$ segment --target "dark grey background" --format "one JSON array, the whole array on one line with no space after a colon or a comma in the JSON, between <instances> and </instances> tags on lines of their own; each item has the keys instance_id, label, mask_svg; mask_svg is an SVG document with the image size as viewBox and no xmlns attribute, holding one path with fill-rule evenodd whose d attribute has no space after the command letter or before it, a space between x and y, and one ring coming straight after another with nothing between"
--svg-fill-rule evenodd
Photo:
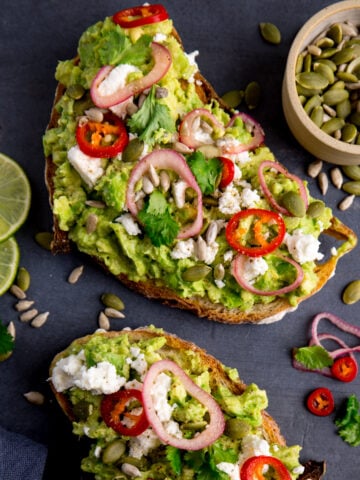
<instances>
[{"instance_id":1,"label":"dark grey background","mask_svg":"<svg viewBox=\"0 0 360 480\"><path fill-rule=\"evenodd\" d=\"M12 357L0 366L0 425L50 446L46 478L79 479L78 464L79 445L53 401L47 384L48 366L53 356L75 338L94 331L97 327L97 317L101 308L100 295L105 291L117 293L126 303L126 319L112 322L112 329L153 324L197 343L228 365L237 367L244 381L256 383L268 392L270 413L276 418L288 443L302 445L301 459L326 460L328 468L326 479L331 480L360 478L360 449L347 446L337 434L334 422L335 415L325 418L313 417L304 406L304 399L311 389L323 385L332 389L338 408L351 393L360 394L360 378L349 384L294 370L291 365L291 348L307 344L309 324L314 315L326 309L359 326L360 305L345 306L341 300L341 292L349 281L360 277L360 263L358 248L339 263L336 275L322 291L280 322L263 326L217 324L145 299L123 287L77 252L64 256L53 256L34 242L35 232L51 229L51 217L43 178L44 164L41 139L48 120L55 88L54 71L58 61L75 55L78 38L85 28L122 8L137 5L138 1L54 0L2 0L0 22L0 151L16 159L24 168L30 179L33 195L32 208L28 221L17 235L21 250L21 264L31 272L31 286L28 293L40 311L50 310L48 322L39 330L20 322L14 307L15 300L9 293L0 298L0 318L6 323L13 320L17 328L16 350ZM261 104L253 114L261 123L266 133L266 141L279 160L296 173L306 177L306 167L314 158L303 150L290 134L283 118L281 102L281 85L287 54L294 36L305 21L314 13L333 2L322 0L284 0L196 1L163 1L182 37L186 51L199 50L198 62L200 69L220 94L234 88L243 88L249 81L258 80L264 92ZM326 199L339 217L359 234L359 200L346 212L340 212L336 206L344 194L330 186ZM266 44L259 35L258 26L260 21L272 21L282 30L282 43L278 46ZM22 396L28 390L39 390L47 396L47 404L42 407L31 406ZM84 275L75 286L66 282L71 269L81 264L85 265ZM321 197L316 182L307 177L312 195Z\"/></svg>"}]
</instances>

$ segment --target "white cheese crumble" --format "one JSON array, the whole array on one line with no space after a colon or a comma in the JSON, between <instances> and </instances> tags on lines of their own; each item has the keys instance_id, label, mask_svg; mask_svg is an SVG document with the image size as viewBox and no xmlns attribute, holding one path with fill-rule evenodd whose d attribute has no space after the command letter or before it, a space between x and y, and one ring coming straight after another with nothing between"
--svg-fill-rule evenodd
<instances>
[{"instance_id":1,"label":"white cheese crumble","mask_svg":"<svg viewBox=\"0 0 360 480\"><path fill-rule=\"evenodd\" d=\"M304 234L300 229L296 229L292 234L285 234L284 242L295 261L299 262L301 264L310 261L320 260L325 256L319 252L320 241L316 239L313 235L309 234Z\"/></svg>"},{"instance_id":2,"label":"white cheese crumble","mask_svg":"<svg viewBox=\"0 0 360 480\"><path fill-rule=\"evenodd\" d=\"M117 391L125 384L126 379L118 375L114 365L106 361L100 362L96 365L89 368L86 367L84 352L80 351L77 355L73 355L60 359L54 367L51 379L56 390L61 392L75 386L83 390L90 391L94 394L109 394Z\"/></svg>"},{"instance_id":3,"label":"white cheese crumble","mask_svg":"<svg viewBox=\"0 0 360 480\"><path fill-rule=\"evenodd\" d=\"M175 405L170 405L168 401L168 394L170 390L171 386L171 377L164 373L160 373L157 377L151 389L151 395L155 411L161 422L162 422L165 429L169 434L177 438L182 438L182 434L179 427L179 424L173 420L171 420L172 415Z\"/></svg>"},{"instance_id":4,"label":"white cheese crumble","mask_svg":"<svg viewBox=\"0 0 360 480\"><path fill-rule=\"evenodd\" d=\"M194 240L191 238L187 240L181 240L177 242L174 248L171 252L170 254L173 259L182 259L189 258L194 255L195 248L195 244Z\"/></svg>"},{"instance_id":5,"label":"white cheese crumble","mask_svg":"<svg viewBox=\"0 0 360 480\"><path fill-rule=\"evenodd\" d=\"M253 208L257 206L261 199L257 191L252 189L250 184L247 182L241 182L241 185L243 189L241 192L241 204L242 208L246 209L247 208Z\"/></svg>"},{"instance_id":6,"label":"white cheese crumble","mask_svg":"<svg viewBox=\"0 0 360 480\"><path fill-rule=\"evenodd\" d=\"M125 213L115 219L115 222L122 224L128 234L132 236L136 236L140 234L141 230L138 224L130 213Z\"/></svg>"},{"instance_id":7,"label":"white cheese crumble","mask_svg":"<svg viewBox=\"0 0 360 480\"><path fill-rule=\"evenodd\" d=\"M266 261L263 257L248 257L244 263L244 268L243 275L246 282L250 284L253 284L259 276L263 275L268 269L269 267Z\"/></svg>"},{"instance_id":8,"label":"white cheese crumble","mask_svg":"<svg viewBox=\"0 0 360 480\"><path fill-rule=\"evenodd\" d=\"M130 73L141 72L138 68L132 65L128 64L122 64L112 69L105 79L99 84L98 89L99 93L104 96L111 95L119 89L125 87L127 78Z\"/></svg>"},{"instance_id":9,"label":"white cheese crumble","mask_svg":"<svg viewBox=\"0 0 360 480\"><path fill-rule=\"evenodd\" d=\"M69 149L67 156L70 163L73 167L79 174L85 183L92 189L96 183L99 179L104 173L104 170L102 166L102 158L91 157L83 153L77 144Z\"/></svg>"},{"instance_id":10,"label":"white cheese crumble","mask_svg":"<svg viewBox=\"0 0 360 480\"><path fill-rule=\"evenodd\" d=\"M159 438L151 428L148 428L141 434L135 437L130 437L129 442L129 456L136 458L141 458L147 455L152 450L158 447L161 443Z\"/></svg>"},{"instance_id":11,"label":"white cheese crumble","mask_svg":"<svg viewBox=\"0 0 360 480\"><path fill-rule=\"evenodd\" d=\"M155 34L153 38L153 41L159 43L163 42L167 39L167 35L166 35L163 33L159 32Z\"/></svg>"},{"instance_id":12,"label":"white cheese crumble","mask_svg":"<svg viewBox=\"0 0 360 480\"><path fill-rule=\"evenodd\" d=\"M139 374L141 379L143 379L148 369L148 366L144 355L138 347L130 347L130 350L131 358L127 358L127 361L132 369L133 369Z\"/></svg>"},{"instance_id":13,"label":"white cheese crumble","mask_svg":"<svg viewBox=\"0 0 360 480\"><path fill-rule=\"evenodd\" d=\"M195 79L194 74L199 70L198 65L195 59L199 54L199 52L200 51L196 50L192 52L187 54L186 52L185 54L188 59L189 63L193 68L194 66L194 73L188 78L188 82L190 83L194 83Z\"/></svg>"},{"instance_id":14,"label":"white cheese crumble","mask_svg":"<svg viewBox=\"0 0 360 480\"><path fill-rule=\"evenodd\" d=\"M223 214L228 215L232 215L236 213L241 210L241 198L240 194L236 188L231 184L225 188L223 193L219 199L219 209Z\"/></svg>"}]
</instances>

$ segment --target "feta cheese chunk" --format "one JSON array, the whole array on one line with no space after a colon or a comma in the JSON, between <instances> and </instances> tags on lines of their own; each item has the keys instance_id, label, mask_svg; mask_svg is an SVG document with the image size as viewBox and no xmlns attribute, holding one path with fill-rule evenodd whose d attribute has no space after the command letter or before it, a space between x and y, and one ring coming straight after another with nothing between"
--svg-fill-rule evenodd
<instances>
[{"instance_id":1,"label":"feta cheese chunk","mask_svg":"<svg viewBox=\"0 0 360 480\"><path fill-rule=\"evenodd\" d=\"M223 214L228 215L232 215L236 213L241 210L241 197L239 191L231 184L225 188L223 193L219 199L219 209Z\"/></svg>"},{"instance_id":2,"label":"feta cheese chunk","mask_svg":"<svg viewBox=\"0 0 360 480\"><path fill-rule=\"evenodd\" d=\"M96 183L101 177L104 173L104 170L102 166L102 159L95 157L91 157L83 153L80 149L78 145L74 145L68 152L68 159L70 163L73 167L79 174L85 183L92 189Z\"/></svg>"},{"instance_id":3,"label":"feta cheese chunk","mask_svg":"<svg viewBox=\"0 0 360 480\"><path fill-rule=\"evenodd\" d=\"M128 64L121 64L116 67L112 69L105 79L101 82L98 88L99 93L103 96L107 96L112 94L121 88L125 86L127 82L127 78L130 73L141 72L138 68L132 65Z\"/></svg>"},{"instance_id":4,"label":"feta cheese chunk","mask_svg":"<svg viewBox=\"0 0 360 480\"><path fill-rule=\"evenodd\" d=\"M115 222L122 224L128 234L132 236L136 236L140 234L141 230L138 224L130 213L126 213L116 218Z\"/></svg>"},{"instance_id":5,"label":"feta cheese chunk","mask_svg":"<svg viewBox=\"0 0 360 480\"><path fill-rule=\"evenodd\" d=\"M267 271L269 267L266 261L263 257L248 257L244 263L244 270L243 274L244 278L247 283L252 284L256 281L257 277L263 275Z\"/></svg>"},{"instance_id":6,"label":"feta cheese chunk","mask_svg":"<svg viewBox=\"0 0 360 480\"><path fill-rule=\"evenodd\" d=\"M304 234L300 229L296 229L292 234L286 234L284 240L287 247L294 260L302 264L311 261L320 260L325 256L319 252L320 241L316 239L313 235L309 234Z\"/></svg>"}]
</instances>

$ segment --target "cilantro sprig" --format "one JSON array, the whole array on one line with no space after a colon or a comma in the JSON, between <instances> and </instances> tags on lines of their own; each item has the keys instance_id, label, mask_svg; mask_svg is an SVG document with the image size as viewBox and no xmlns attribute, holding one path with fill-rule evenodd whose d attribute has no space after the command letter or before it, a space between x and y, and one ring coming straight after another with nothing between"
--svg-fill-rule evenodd
<instances>
[{"instance_id":1,"label":"cilantro sprig","mask_svg":"<svg viewBox=\"0 0 360 480\"><path fill-rule=\"evenodd\" d=\"M313 345L306 347L301 347L294 350L294 358L308 369L313 370L321 369L326 367L330 367L333 363L333 359L332 358L326 349L321 346L317 345Z\"/></svg>"},{"instance_id":2,"label":"cilantro sprig","mask_svg":"<svg viewBox=\"0 0 360 480\"><path fill-rule=\"evenodd\" d=\"M141 223L143 224L145 232L149 237L154 246L171 245L174 240L177 236L180 228L176 221L172 218L169 205L161 192L155 190L149 197L143 209L139 212L138 217Z\"/></svg>"},{"instance_id":3,"label":"cilantro sprig","mask_svg":"<svg viewBox=\"0 0 360 480\"><path fill-rule=\"evenodd\" d=\"M217 158L206 159L203 153L198 150L187 157L187 162L198 183L203 194L206 195L212 194L215 190L217 181L222 170L222 165L221 161Z\"/></svg>"},{"instance_id":4,"label":"cilantro sprig","mask_svg":"<svg viewBox=\"0 0 360 480\"><path fill-rule=\"evenodd\" d=\"M343 440L351 446L355 447L360 445L360 402L354 394L347 399L345 408L345 412L343 416L340 416L336 419L335 424L338 428L338 433Z\"/></svg>"},{"instance_id":5,"label":"cilantro sprig","mask_svg":"<svg viewBox=\"0 0 360 480\"><path fill-rule=\"evenodd\" d=\"M6 359L12 352L14 348L14 339L10 333L8 331L6 325L5 327L1 321L0 322L0 361Z\"/></svg>"}]
</instances>

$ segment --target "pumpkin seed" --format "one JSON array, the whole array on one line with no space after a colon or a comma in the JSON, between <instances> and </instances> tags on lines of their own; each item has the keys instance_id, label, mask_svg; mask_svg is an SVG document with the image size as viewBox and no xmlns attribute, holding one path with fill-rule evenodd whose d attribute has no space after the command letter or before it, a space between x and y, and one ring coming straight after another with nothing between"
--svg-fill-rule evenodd
<instances>
[{"instance_id":1,"label":"pumpkin seed","mask_svg":"<svg viewBox=\"0 0 360 480\"><path fill-rule=\"evenodd\" d=\"M342 140L347 143L353 143L357 135L358 131L355 125L347 123L344 127L343 126L341 137Z\"/></svg>"},{"instance_id":2,"label":"pumpkin seed","mask_svg":"<svg viewBox=\"0 0 360 480\"><path fill-rule=\"evenodd\" d=\"M342 170L346 176L353 180L360 180L360 166L358 165L345 165L347 166L342 166Z\"/></svg>"},{"instance_id":3,"label":"pumpkin seed","mask_svg":"<svg viewBox=\"0 0 360 480\"><path fill-rule=\"evenodd\" d=\"M53 239L53 234L50 232L38 232L35 236L35 240L38 244L38 245L47 250L51 251L51 246Z\"/></svg>"},{"instance_id":4,"label":"pumpkin seed","mask_svg":"<svg viewBox=\"0 0 360 480\"><path fill-rule=\"evenodd\" d=\"M281 41L281 33L278 27L272 23L266 22L261 22L259 25L261 35L262 35L263 39L269 43L274 44L279 44Z\"/></svg>"},{"instance_id":5,"label":"pumpkin seed","mask_svg":"<svg viewBox=\"0 0 360 480\"><path fill-rule=\"evenodd\" d=\"M329 84L333 84L335 80L334 72L333 71L328 65L317 62L316 61L313 65L314 72L321 74L324 77L328 80Z\"/></svg>"},{"instance_id":6,"label":"pumpkin seed","mask_svg":"<svg viewBox=\"0 0 360 480\"><path fill-rule=\"evenodd\" d=\"M249 109L253 109L257 107L259 103L261 95L261 88L258 82L254 81L252 81L246 86L244 96L245 102L247 106Z\"/></svg>"},{"instance_id":7,"label":"pumpkin seed","mask_svg":"<svg viewBox=\"0 0 360 480\"><path fill-rule=\"evenodd\" d=\"M320 200L316 200L316 201L310 203L306 213L309 216L312 218L317 218L321 216L324 212L325 208L325 204L321 201Z\"/></svg>"},{"instance_id":8,"label":"pumpkin seed","mask_svg":"<svg viewBox=\"0 0 360 480\"><path fill-rule=\"evenodd\" d=\"M325 88L329 85L329 81L322 75L318 73L314 72L302 72L296 75L296 80L301 87L308 89L312 89L321 90Z\"/></svg>"},{"instance_id":9,"label":"pumpkin seed","mask_svg":"<svg viewBox=\"0 0 360 480\"><path fill-rule=\"evenodd\" d=\"M358 81L359 80L357 76L355 74L345 71L338 71L337 73L337 77L345 82L352 82L354 83Z\"/></svg>"},{"instance_id":10,"label":"pumpkin seed","mask_svg":"<svg viewBox=\"0 0 360 480\"><path fill-rule=\"evenodd\" d=\"M326 91L323 95L323 99L324 103L330 106L333 106L349 98L349 93L347 90L343 90L339 88L338 88Z\"/></svg>"},{"instance_id":11,"label":"pumpkin seed","mask_svg":"<svg viewBox=\"0 0 360 480\"><path fill-rule=\"evenodd\" d=\"M352 204L354 200L355 196L356 195L348 195L339 203L338 208L343 211L347 210Z\"/></svg>"},{"instance_id":12,"label":"pumpkin seed","mask_svg":"<svg viewBox=\"0 0 360 480\"><path fill-rule=\"evenodd\" d=\"M345 122L344 119L339 118L335 117L323 123L322 127L321 125L321 130L328 134L333 134L336 130L340 129L344 126Z\"/></svg>"},{"instance_id":13,"label":"pumpkin seed","mask_svg":"<svg viewBox=\"0 0 360 480\"><path fill-rule=\"evenodd\" d=\"M306 72L311 72L312 68L312 55L309 53L308 52L304 58L303 67L303 71Z\"/></svg>"},{"instance_id":14,"label":"pumpkin seed","mask_svg":"<svg viewBox=\"0 0 360 480\"><path fill-rule=\"evenodd\" d=\"M113 308L117 310L122 310L126 307L125 306L122 300L116 295L112 293L105 293L101 295L101 300L105 307Z\"/></svg>"},{"instance_id":15,"label":"pumpkin seed","mask_svg":"<svg viewBox=\"0 0 360 480\"><path fill-rule=\"evenodd\" d=\"M351 194L358 196L360 195L360 181L348 181L350 182L345 182L343 185L343 190L348 193Z\"/></svg>"},{"instance_id":16,"label":"pumpkin seed","mask_svg":"<svg viewBox=\"0 0 360 480\"><path fill-rule=\"evenodd\" d=\"M26 268L24 267L20 267L17 274L16 280L16 284L25 292L27 291L30 286L30 280L31 282L30 274Z\"/></svg>"},{"instance_id":17,"label":"pumpkin seed","mask_svg":"<svg viewBox=\"0 0 360 480\"><path fill-rule=\"evenodd\" d=\"M314 89L316 88L311 89L305 88L298 84L296 84L297 93L300 95L303 95L307 97L314 95L321 94L323 90L319 89Z\"/></svg>"},{"instance_id":18,"label":"pumpkin seed","mask_svg":"<svg viewBox=\"0 0 360 480\"><path fill-rule=\"evenodd\" d=\"M331 59L337 65L347 63L353 60L355 56L355 53L353 48L351 47L347 47L340 50L333 55Z\"/></svg>"},{"instance_id":19,"label":"pumpkin seed","mask_svg":"<svg viewBox=\"0 0 360 480\"><path fill-rule=\"evenodd\" d=\"M305 216L306 210L305 204L302 198L297 192L293 191L289 191L282 196L281 201L282 206L286 208L290 214L296 217L301 217Z\"/></svg>"},{"instance_id":20,"label":"pumpkin seed","mask_svg":"<svg viewBox=\"0 0 360 480\"><path fill-rule=\"evenodd\" d=\"M343 35L342 31L342 27L339 23L335 23L337 24L333 24L328 30L327 33L327 37L328 37L333 40L336 44L338 44L342 41Z\"/></svg>"},{"instance_id":21,"label":"pumpkin seed","mask_svg":"<svg viewBox=\"0 0 360 480\"><path fill-rule=\"evenodd\" d=\"M322 98L319 96L321 95L314 95L308 99L304 106L304 109L307 114L311 114L312 110L316 107L321 105L322 101Z\"/></svg>"},{"instance_id":22,"label":"pumpkin seed","mask_svg":"<svg viewBox=\"0 0 360 480\"><path fill-rule=\"evenodd\" d=\"M314 124L320 128L322 126L324 119L324 109L323 107L319 105L320 106L316 106L311 113L310 117Z\"/></svg>"},{"instance_id":23,"label":"pumpkin seed","mask_svg":"<svg viewBox=\"0 0 360 480\"><path fill-rule=\"evenodd\" d=\"M129 142L125 148L122 153L122 161L126 162L130 162L132 163L137 161L141 155L144 149L144 143L138 138L134 138Z\"/></svg>"},{"instance_id":24,"label":"pumpkin seed","mask_svg":"<svg viewBox=\"0 0 360 480\"><path fill-rule=\"evenodd\" d=\"M316 46L320 47L321 48L328 48L333 47L335 43L334 40L328 37L323 37L316 41Z\"/></svg>"},{"instance_id":25,"label":"pumpkin seed","mask_svg":"<svg viewBox=\"0 0 360 480\"><path fill-rule=\"evenodd\" d=\"M238 107L241 103L244 97L244 91L242 90L231 90L223 95L222 98L223 102L230 108L234 108Z\"/></svg>"},{"instance_id":26,"label":"pumpkin seed","mask_svg":"<svg viewBox=\"0 0 360 480\"><path fill-rule=\"evenodd\" d=\"M102 461L106 464L112 464L116 462L122 457L125 452L126 446L125 448L125 443L121 440L120 439L116 439L107 445L104 449L102 455Z\"/></svg>"},{"instance_id":27,"label":"pumpkin seed","mask_svg":"<svg viewBox=\"0 0 360 480\"><path fill-rule=\"evenodd\" d=\"M184 281L193 282L201 280L207 276L211 271L212 270L210 266L203 264L199 265L196 265L185 270L182 275L182 278Z\"/></svg>"},{"instance_id":28,"label":"pumpkin seed","mask_svg":"<svg viewBox=\"0 0 360 480\"><path fill-rule=\"evenodd\" d=\"M323 49L322 53L320 57L321 58L326 59L331 57L338 51L337 47L329 47L331 48L327 48Z\"/></svg>"},{"instance_id":29,"label":"pumpkin seed","mask_svg":"<svg viewBox=\"0 0 360 480\"><path fill-rule=\"evenodd\" d=\"M316 60L316 63L325 65L329 67L332 71L334 73L336 72L337 68L336 64L330 59L329 59L320 58Z\"/></svg>"},{"instance_id":30,"label":"pumpkin seed","mask_svg":"<svg viewBox=\"0 0 360 480\"><path fill-rule=\"evenodd\" d=\"M342 298L343 302L348 305L353 304L360 300L360 280L354 280L347 285L343 293Z\"/></svg>"},{"instance_id":31,"label":"pumpkin seed","mask_svg":"<svg viewBox=\"0 0 360 480\"><path fill-rule=\"evenodd\" d=\"M84 95L85 94L85 90L83 86L79 84L73 84L69 86L66 91L67 95L71 98L77 100L81 99Z\"/></svg>"},{"instance_id":32,"label":"pumpkin seed","mask_svg":"<svg viewBox=\"0 0 360 480\"><path fill-rule=\"evenodd\" d=\"M300 73L303 69L304 61L304 53L301 53L297 58L296 60L295 71L296 74Z\"/></svg>"},{"instance_id":33,"label":"pumpkin seed","mask_svg":"<svg viewBox=\"0 0 360 480\"><path fill-rule=\"evenodd\" d=\"M346 98L346 99L340 102L336 105L336 112L337 116L344 119L350 115L351 111L351 104L348 98Z\"/></svg>"},{"instance_id":34,"label":"pumpkin seed","mask_svg":"<svg viewBox=\"0 0 360 480\"><path fill-rule=\"evenodd\" d=\"M322 49L317 45L309 45L307 49L310 54L317 57L321 55L322 51Z\"/></svg>"}]
</instances>

